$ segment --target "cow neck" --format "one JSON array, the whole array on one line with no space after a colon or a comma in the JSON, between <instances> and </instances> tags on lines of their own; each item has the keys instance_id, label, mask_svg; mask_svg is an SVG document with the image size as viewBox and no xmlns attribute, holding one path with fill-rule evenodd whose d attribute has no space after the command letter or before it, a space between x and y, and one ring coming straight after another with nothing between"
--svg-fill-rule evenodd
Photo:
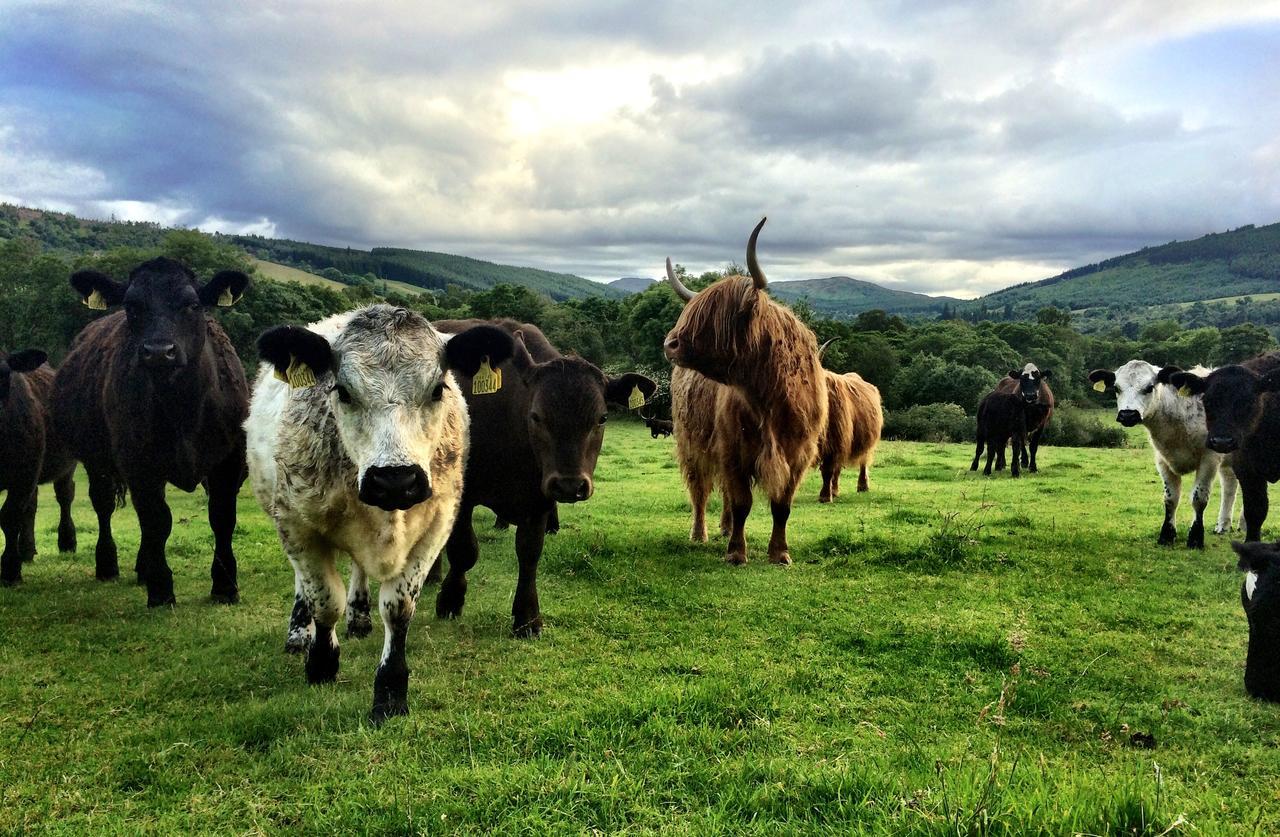
<instances>
[{"instance_id":1,"label":"cow neck","mask_svg":"<svg viewBox=\"0 0 1280 837\"><path fill-rule=\"evenodd\" d=\"M825 394L819 391L823 386L820 363L811 354L786 343L772 341L759 351L744 353L730 372L728 383L741 392L747 402L761 412L762 423L786 426L792 425L811 426L817 417L816 405Z\"/></svg>"}]
</instances>

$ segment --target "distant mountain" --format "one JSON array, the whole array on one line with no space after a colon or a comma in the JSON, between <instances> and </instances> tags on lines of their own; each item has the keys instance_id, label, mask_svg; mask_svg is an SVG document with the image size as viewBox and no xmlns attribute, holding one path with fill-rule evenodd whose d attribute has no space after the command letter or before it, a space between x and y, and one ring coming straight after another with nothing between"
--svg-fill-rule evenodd
<instances>
[{"instance_id":1,"label":"distant mountain","mask_svg":"<svg viewBox=\"0 0 1280 837\"><path fill-rule=\"evenodd\" d=\"M626 294L638 293L643 291L653 284L656 280L644 277L624 277L607 283L607 286L618 290Z\"/></svg>"},{"instance_id":2,"label":"distant mountain","mask_svg":"<svg viewBox=\"0 0 1280 837\"><path fill-rule=\"evenodd\" d=\"M770 291L776 298L791 302L805 300L816 311L828 316L849 317L868 310L881 309L893 314L920 315L941 313L944 307L959 304L962 300L941 296L935 297L922 294L885 288L875 283L844 276L834 276L820 279L770 282Z\"/></svg>"}]
</instances>

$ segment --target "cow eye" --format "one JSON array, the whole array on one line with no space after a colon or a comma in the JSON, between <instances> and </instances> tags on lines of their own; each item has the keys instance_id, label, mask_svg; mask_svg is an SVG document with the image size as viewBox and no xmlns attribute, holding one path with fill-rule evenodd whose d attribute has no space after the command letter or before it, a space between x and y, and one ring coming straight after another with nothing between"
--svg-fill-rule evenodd
<instances>
[{"instance_id":1,"label":"cow eye","mask_svg":"<svg viewBox=\"0 0 1280 837\"><path fill-rule=\"evenodd\" d=\"M539 414L535 413L530 413L529 417L531 421L535 424L542 424L542 418Z\"/></svg>"},{"instance_id":2,"label":"cow eye","mask_svg":"<svg viewBox=\"0 0 1280 837\"><path fill-rule=\"evenodd\" d=\"M351 397L349 392L345 387L335 384L332 391L336 394L340 402L347 404L351 404Z\"/></svg>"},{"instance_id":3,"label":"cow eye","mask_svg":"<svg viewBox=\"0 0 1280 837\"><path fill-rule=\"evenodd\" d=\"M1148 385L1141 390L1142 394L1146 395L1151 394L1154 390L1154 385Z\"/></svg>"},{"instance_id":4,"label":"cow eye","mask_svg":"<svg viewBox=\"0 0 1280 837\"><path fill-rule=\"evenodd\" d=\"M442 381L432 390L432 399L434 402L438 402L442 399L446 386Z\"/></svg>"},{"instance_id":5,"label":"cow eye","mask_svg":"<svg viewBox=\"0 0 1280 837\"><path fill-rule=\"evenodd\" d=\"M607 414L603 414L600 418L598 422L599 425L603 425L607 422L608 416Z\"/></svg>"}]
</instances>

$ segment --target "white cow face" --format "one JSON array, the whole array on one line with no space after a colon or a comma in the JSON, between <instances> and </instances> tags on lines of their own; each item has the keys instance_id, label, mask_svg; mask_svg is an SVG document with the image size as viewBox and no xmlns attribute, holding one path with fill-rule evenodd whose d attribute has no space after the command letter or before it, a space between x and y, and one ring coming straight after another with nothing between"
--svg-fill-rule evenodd
<instances>
[{"instance_id":1,"label":"white cow face","mask_svg":"<svg viewBox=\"0 0 1280 837\"><path fill-rule=\"evenodd\" d=\"M259 340L260 354L288 377L290 368L307 370L315 379L316 388L327 394L327 406L343 452L356 465L359 500L388 511L408 509L432 496L430 465L445 433L448 416L463 408L451 368L474 374L485 356L495 365L511 355L511 336L497 327L479 326L448 339L414 311L377 304L356 313L331 343L319 334L295 327L282 327L265 332Z\"/></svg>"},{"instance_id":2,"label":"white cow face","mask_svg":"<svg viewBox=\"0 0 1280 837\"><path fill-rule=\"evenodd\" d=\"M1117 402L1116 420L1125 427L1132 427L1140 424L1153 409L1157 384L1168 382L1160 379L1161 368L1140 360L1132 360L1113 372L1106 370L1093 370L1088 379L1096 385L1102 383L1104 388L1111 387L1115 390Z\"/></svg>"}]
</instances>

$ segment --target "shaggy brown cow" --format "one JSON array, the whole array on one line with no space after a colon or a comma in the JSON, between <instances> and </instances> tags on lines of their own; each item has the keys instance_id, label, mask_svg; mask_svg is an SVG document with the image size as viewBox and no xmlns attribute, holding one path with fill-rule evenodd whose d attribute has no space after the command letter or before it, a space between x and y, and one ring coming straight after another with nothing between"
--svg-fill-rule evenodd
<instances>
[{"instance_id":1,"label":"shaggy brown cow","mask_svg":"<svg viewBox=\"0 0 1280 837\"><path fill-rule=\"evenodd\" d=\"M12 353L0 361L0 490L7 491L5 502L0 509L0 526L6 543L0 559L0 584L11 586L22 582L21 563L32 559L36 553L34 527L38 484L53 482L60 509L58 548L60 552L75 552L77 535L69 512L74 493L75 462L50 429L49 403L54 373L45 363L46 353L35 348Z\"/></svg>"},{"instance_id":2,"label":"shaggy brown cow","mask_svg":"<svg viewBox=\"0 0 1280 837\"><path fill-rule=\"evenodd\" d=\"M727 276L695 295L681 283L667 261L667 279L686 304L677 323L665 339L665 354L675 364L671 384L677 453L693 506L692 540L706 541L705 505L715 482L720 482L728 513L721 519L730 531L725 560L733 565L747 562L745 522L752 506L752 483L760 484L770 501L774 525L767 552L772 563L791 563L785 529L796 490L819 453L818 441L827 424L827 398L815 335L788 309L767 298L767 280L756 260L756 243L764 218L752 232L747 248L748 276Z\"/></svg>"},{"instance_id":3,"label":"shaggy brown cow","mask_svg":"<svg viewBox=\"0 0 1280 837\"><path fill-rule=\"evenodd\" d=\"M173 579L164 551L173 520L164 496L167 482L189 492L204 483L209 496L209 522L215 538L212 568L212 597L230 603L239 600L232 544L238 489L246 477L244 421L248 413L248 389L241 363L227 335L206 312L207 307L233 305L250 281L242 272L222 271L200 286L191 271L173 259L157 258L135 267L124 285L97 271L78 271L70 281L89 307L101 309L122 303L125 309L88 324L76 338L54 381L53 408L56 429L87 470L90 498L100 524L95 556L97 579L110 581L119 575L116 546L111 531L111 516L128 489L142 530L135 571L147 588L148 606L174 604Z\"/></svg>"},{"instance_id":4,"label":"shaggy brown cow","mask_svg":"<svg viewBox=\"0 0 1280 837\"><path fill-rule=\"evenodd\" d=\"M1053 376L1050 370L1040 370L1034 363L1027 363L1021 371L1015 370L996 384L995 392L1019 395L1026 404L1026 428L1027 444L1022 447L1021 465L1031 472L1037 472L1037 452L1044 430L1051 419L1055 403L1053 393L1047 381Z\"/></svg>"},{"instance_id":5,"label":"shaggy brown cow","mask_svg":"<svg viewBox=\"0 0 1280 837\"><path fill-rule=\"evenodd\" d=\"M857 491L862 492L869 490L868 473L883 426L883 414L879 389L854 372L838 374L824 368L823 377L827 388L828 408L828 422L820 444L819 465L824 480L818 502L829 503L839 496L839 478L843 467L859 467Z\"/></svg>"}]
</instances>

